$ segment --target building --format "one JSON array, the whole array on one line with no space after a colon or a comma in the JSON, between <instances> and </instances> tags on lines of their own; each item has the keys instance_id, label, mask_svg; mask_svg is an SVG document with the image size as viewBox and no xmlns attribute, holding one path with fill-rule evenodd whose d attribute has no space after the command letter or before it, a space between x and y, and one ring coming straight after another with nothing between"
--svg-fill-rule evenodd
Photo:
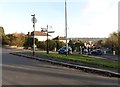
<instances>
[{"instance_id":1,"label":"building","mask_svg":"<svg viewBox=\"0 0 120 87\"><path fill-rule=\"evenodd\" d=\"M33 33L35 34L35 39L36 37L38 40L39 41L46 41L47 39L47 33L39 31L35 31L36 32L34 33L34 31L32 32L30 33L29 31L27 35L29 36L33 36ZM48 35L48 39L52 39L52 36L50 35Z\"/></svg>"}]
</instances>

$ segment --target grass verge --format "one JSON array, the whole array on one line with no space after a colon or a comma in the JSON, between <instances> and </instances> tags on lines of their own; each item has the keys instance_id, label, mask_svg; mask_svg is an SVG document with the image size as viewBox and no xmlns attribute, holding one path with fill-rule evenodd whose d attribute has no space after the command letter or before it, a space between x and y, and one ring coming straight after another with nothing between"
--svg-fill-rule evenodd
<instances>
[{"instance_id":1,"label":"grass verge","mask_svg":"<svg viewBox=\"0 0 120 87\"><path fill-rule=\"evenodd\" d=\"M61 54L49 53L51 54L41 53L40 52L38 53L37 51L36 55L39 56L44 56L52 58L58 58L66 60L71 60L72 61L85 63L90 64L94 64L99 66L103 66L115 68L120 68L120 62L116 61L101 59L100 59L93 57L85 56L81 55L77 56L79 55L68 55L68 56Z\"/></svg>"}]
</instances>

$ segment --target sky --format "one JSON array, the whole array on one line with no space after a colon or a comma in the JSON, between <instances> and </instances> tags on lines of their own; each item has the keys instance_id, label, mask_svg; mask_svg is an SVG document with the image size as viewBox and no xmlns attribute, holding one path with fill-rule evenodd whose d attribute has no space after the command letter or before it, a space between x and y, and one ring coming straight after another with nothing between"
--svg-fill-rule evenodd
<instances>
[{"instance_id":1,"label":"sky","mask_svg":"<svg viewBox=\"0 0 120 87\"><path fill-rule=\"evenodd\" d=\"M33 24L31 20L32 18L31 14L35 14L37 21L35 25L35 30L37 31L41 31L41 27L46 28L47 24L49 27L48 31L56 31L50 35L54 36L52 37L61 36L65 36L65 14L64 10L65 6L64 2L65 0L8 0L2 0L4 1L0 1L0 26L4 27L6 35L7 34L16 32L21 33L21 32L26 34L29 32L33 31ZM68 37L74 37L78 38L89 37L94 37L98 38L98 37L102 38L107 37L113 32L117 31L118 29L118 4L119 0L66 0L67 3L67 11Z\"/></svg>"}]
</instances>

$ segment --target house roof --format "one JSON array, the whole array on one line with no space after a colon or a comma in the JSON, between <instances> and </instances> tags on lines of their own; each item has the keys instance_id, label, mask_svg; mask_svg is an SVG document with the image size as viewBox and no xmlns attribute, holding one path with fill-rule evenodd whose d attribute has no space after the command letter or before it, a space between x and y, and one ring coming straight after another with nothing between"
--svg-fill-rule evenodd
<instances>
[{"instance_id":1,"label":"house roof","mask_svg":"<svg viewBox=\"0 0 120 87\"><path fill-rule=\"evenodd\" d=\"M36 36L47 36L47 33L42 32L38 31L35 31L35 37ZM34 30L32 33L31 31L31 36L33 36L33 34ZM48 36L50 36L49 34Z\"/></svg>"}]
</instances>

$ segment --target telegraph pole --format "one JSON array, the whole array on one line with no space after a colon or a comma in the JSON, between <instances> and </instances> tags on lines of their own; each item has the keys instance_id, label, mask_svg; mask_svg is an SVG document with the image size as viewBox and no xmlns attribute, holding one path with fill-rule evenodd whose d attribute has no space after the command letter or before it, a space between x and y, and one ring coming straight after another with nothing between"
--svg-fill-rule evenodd
<instances>
[{"instance_id":1,"label":"telegraph pole","mask_svg":"<svg viewBox=\"0 0 120 87\"><path fill-rule=\"evenodd\" d=\"M67 37L67 7L66 0L65 1L65 28L66 40L66 57L68 54L68 50Z\"/></svg>"}]
</instances>

